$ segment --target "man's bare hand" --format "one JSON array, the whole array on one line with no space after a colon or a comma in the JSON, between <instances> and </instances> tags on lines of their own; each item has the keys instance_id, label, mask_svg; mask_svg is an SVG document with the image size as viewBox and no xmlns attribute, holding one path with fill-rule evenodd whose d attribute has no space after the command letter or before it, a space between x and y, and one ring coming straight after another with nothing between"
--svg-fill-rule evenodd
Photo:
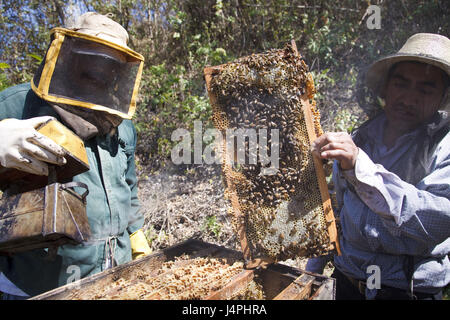
<instances>
[{"instance_id":1,"label":"man's bare hand","mask_svg":"<svg viewBox=\"0 0 450 320\"><path fill-rule=\"evenodd\" d=\"M358 154L358 147L354 143L351 137L348 133L344 132L327 132L319 137L312 143L311 148L312 152L320 158L325 159L330 159L337 160L341 168L345 170L353 169L355 165Z\"/></svg>"}]
</instances>

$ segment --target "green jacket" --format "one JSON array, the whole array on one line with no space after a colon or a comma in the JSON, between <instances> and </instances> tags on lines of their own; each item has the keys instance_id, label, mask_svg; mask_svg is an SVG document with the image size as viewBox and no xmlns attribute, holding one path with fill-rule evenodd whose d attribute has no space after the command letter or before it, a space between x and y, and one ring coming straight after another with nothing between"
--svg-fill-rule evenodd
<instances>
[{"instance_id":1,"label":"green jacket","mask_svg":"<svg viewBox=\"0 0 450 320\"><path fill-rule=\"evenodd\" d=\"M89 191L87 198L87 213L92 235L88 242L78 245L65 245L58 248L56 259L48 259L47 249L40 249L13 255L12 257L0 256L0 270L17 286L23 291L31 296L39 294L71 282L79 274L82 278L99 272L105 269L111 247L115 247L114 258L116 264L121 264L131 260L131 252L129 235L142 227L144 220L137 195L137 180L135 172L134 154L136 145L136 132L131 120L124 120L119 127L115 135L97 136L85 142L87 154L91 170L73 177L73 181L83 182L88 185ZM34 117L49 115L61 120L51 106L34 94L29 84L22 84L7 89L0 93L0 120L7 118L27 119Z\"/></svg>"}]
</instances>

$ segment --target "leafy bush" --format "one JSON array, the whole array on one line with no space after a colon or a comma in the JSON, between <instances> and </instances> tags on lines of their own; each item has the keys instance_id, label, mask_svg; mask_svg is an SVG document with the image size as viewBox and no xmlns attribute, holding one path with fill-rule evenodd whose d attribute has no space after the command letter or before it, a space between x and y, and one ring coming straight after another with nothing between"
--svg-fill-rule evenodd
<instances>
[{"instance_id":1,"label":"leafy bush","mask_svg":"<svg viewBox=\"0 0 450 320\"><path fill-rule=\"evenodd\" d=\"M0 61L12 67L0 70L0 88L30 80L48 45L50 28L64 24L72 18L71 13L97 11L104 14L111 13L114 19L124 26L130 34L130 47L143 54L146 60L135 121L139 135L138 156L141 165L156 168L164 164L169 159L172 143L169 137L176 128L192 128L193 120L202 120L208 126L211 111L203 77L203 68L208 65L217 65L245 55L282 47L293 38L314 75L318 92L316 97L321 114L324 130L349 130L364 119L364 115L358 107L358 103L372 104L375 100L365 99L367 94L358 77L371 63L380 57L397 51L409 36L418 32L429 32L449 34L450 22L442 12L450 12L450 2L443 0L384 1L378 4L381 9L381 30L372 30L366 27L368 2L364 0L346 0L335 2L324 0L307 1L291 0L242 0L238 1L204 0L200 6L197 0L149 0L105 1L95 0L61 2L55 1L21 0L17 1L5 0L0 3L0 34L3 45L0 49Z\"/></svg>"},{"instance_id":2,"label":"leafy bush","mask_svg":"<svg viewBox=\"0 0 450 320\"><path fill-rule=\"evenodd\" d=\"M0 91L5 89L11 85L5 71L3 70L10 68L10 66L6 63L0 63Z\"/></svg>"},{"instance_id":3,"label":"leafy bush","mask_svg":"<svg viewBox=\"0 0 450 320\"><path fill-rule=\"evenodd\" d=\"M208 216L205 220L203 226L203 230L207 232L207 233L211 233L217 238L219 237L221 230L222 226L221 225L218 221L216 216L212 215L213 216Z\"/></svg>"}]
</instances>

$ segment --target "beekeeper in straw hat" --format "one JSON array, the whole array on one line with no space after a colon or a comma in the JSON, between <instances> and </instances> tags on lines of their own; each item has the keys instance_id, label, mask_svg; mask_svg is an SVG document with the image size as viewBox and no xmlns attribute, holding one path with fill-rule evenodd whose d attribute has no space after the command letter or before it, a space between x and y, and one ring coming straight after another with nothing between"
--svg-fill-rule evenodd
<instances>
[{"instance_id":1,"label":"beekeeper in straw hat","mask_svg":"<svg viewBox=\"0 0 450 320\"><path fill-rule=\"evenodd\" d=\"M136 108L136 99L143 66L143 57L127 46L128 34L124 28L108 17L94 12L89 12L79 17L73 26L52 29L50 45L42 62L31 82L9 88L0 93L0 166L14 168L38 175L48 175L48 163L59 165L65 163L64 155L60 147L34 129L52 116L63 123L84 140L90 167L89 171L75 176L72 180L86 184L89 189L86 207L92 235L88 242L78 245L66 245L59 247L55 258L49 258L46 250L40 249L14 255L9 257L0 256L0 289L6 297L27 297L36 295L67 283L77 277L84 277L149 253L150 249L142 232L143 220L137 196L137 181L135 172L134 153L136 145L136 132L131 120Z\"/></svg>"},{"instance_id":2,"label":"beekeeper in straw hat","mask_svg":"<svg viewBox=\"0 0 450 320\"><path fill-rule=\"evenodd\" d=\"M334 257L335 270L333 275L337 280L337 299L439 299L442 295L442 290L450 281L450 262L448 256L450 249L450 143L449 127L450 40L443 35L420 33L411 36L397 53L386 57L372 64L366 73L366 83L384 102L377 115L366 122L351 135L333 132L324 134L313 143L313 153L324 159L335 159L334 178L339 209L336 213L340 216L342 231L340 242L342 254ZM314 263L310 263L311 270Z\"/></svg>"}]
</instances>

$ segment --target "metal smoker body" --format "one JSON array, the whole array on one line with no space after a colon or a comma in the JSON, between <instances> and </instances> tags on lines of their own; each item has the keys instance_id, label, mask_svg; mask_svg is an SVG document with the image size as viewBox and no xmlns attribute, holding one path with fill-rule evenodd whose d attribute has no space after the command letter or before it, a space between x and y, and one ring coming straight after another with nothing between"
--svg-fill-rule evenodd
<instances>
[{"instance_id":1,"label":"metal smoker body","mask_svg":"<svg viewBox=\"0 0 450 320\"><path fill-rule=\"evenodd\" d=\"M89 166L85 149L82 140L56 120L51 120L36 130L50 138L63 147L66 152L65 157L68 163L59 167L53 166L49 167L49 177L44 177L30 174L14 169L0 168L0 188L6 189L0 202L0 254L8 254L40 248L54 248L64 244L76 244L87 240L90 235L90 229L86 211L86 197L89 191L85 184L70 181L73 176L89 170ZM74 187L84 190L81 195L74 191Z\"/></svg>"}]
</instances>

